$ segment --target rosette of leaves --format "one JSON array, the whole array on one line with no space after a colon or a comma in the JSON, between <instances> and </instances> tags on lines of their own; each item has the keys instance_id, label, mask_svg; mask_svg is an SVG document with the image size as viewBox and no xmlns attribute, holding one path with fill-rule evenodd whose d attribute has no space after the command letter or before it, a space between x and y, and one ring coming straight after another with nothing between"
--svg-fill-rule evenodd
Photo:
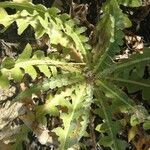
<instances>
[{"instance_id":1,"label":"rosette of leaves","mask_svg":"<svg viewBox=\"0 0 150 150\"><path fill-rule=\"evenodd\" d=\"M53 117L57 117L61 120L59 126L51 129L58 137L59 144L58 149L65 150L70 148L75 149L80 149L80 139L87 134L86 130L89 122L89 115L91 110L100 117L102 121L95 129L100 132L101 135L98 143L106 147L116 150L124 149L128 146L127 142L118 138L118 135L122 127L122 120L126 120L125 116L131 117L131 125L136 125L142 123L146 130L149 119L147 111L144 107L137 106L135 102L130 98L120 88L125 86L136 87L134 91L142 90L143 98L150 98L148 91L150 87L149 82L149 78L145 80L141 79L144 71L144 67L150 63L150 48L144 48L144 54L134 54L128 59L117 62L113 61L114 56L120 49L123 42L122 39L124 35L122 31L123 29L131 26L131 22L125 14L123 14L119 6L123 1L111 0L107 0L103 5L103 17L100 19L96 28L97 43L91 52L87 43L88 38L83 35L85 28L81 27L78 27L79 23L73 20L66 14L62 14L55 8L46 9L43 5L34 5L30 3L18 3L4 2L0 3L1 9L0 22L4 27L3 32L14 22L16 22L18 27L18 34L22 34L29 24L34 28L36 38L41 38L44 34L48 34L50 44L58 50L55 54L51 53L47 56L42 53L42 51L32 52L32 47L28 44L23 52L16 59L12 58L6 58L2 61L0 73L1 86L4 86L8 84L10 79L18 83L23 77L25 73L29 74L33 80L39 77L39 71L45 75L43 79L36 83L33 82L30 86L16 96L13 101L20 101L29 98L32 100L32 95L48 91L49 93L44 104L36 107L35 111L37 119L45 118L45 115L48 114ZM7 14L5 7L16 8L16 13L12 15ZM119 120L116 116L121 113L124 117ZM92 109L91 104L93 103L98 107L94 110ZM61 46L63 53L58 52ZM143 116L142 118L138 116L139 112ZM52 67L54 67L56 71L54 74ZM50 92L55 89L55 94ZM141 72L138 74L139 67ZM134 74L136 78L132 78ZM136 119L136 123L132 120Z\"/></svg>"}]
</instances>

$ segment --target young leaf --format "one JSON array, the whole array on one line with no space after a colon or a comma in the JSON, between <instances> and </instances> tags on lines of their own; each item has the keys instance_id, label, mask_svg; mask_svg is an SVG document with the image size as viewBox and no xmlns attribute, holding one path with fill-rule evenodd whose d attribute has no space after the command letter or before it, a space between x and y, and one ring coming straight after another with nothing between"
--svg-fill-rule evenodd
<instances>
[{"instance_id":1,"label":"young leaf","mask_svg":"<svg viewBox=\"0 0 150 150\"><path fill-rule=\"evenodd\" d=\"M2 65L2 67L8 69L10 69L14 67L15 63L14 59L7 57L3 60Z\"/></svg>"}]
</instances>

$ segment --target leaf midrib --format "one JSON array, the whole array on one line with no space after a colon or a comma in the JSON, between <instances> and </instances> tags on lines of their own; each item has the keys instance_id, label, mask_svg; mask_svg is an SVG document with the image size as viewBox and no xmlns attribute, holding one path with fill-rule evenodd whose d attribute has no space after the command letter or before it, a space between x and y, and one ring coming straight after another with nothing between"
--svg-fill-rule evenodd
<instances>
[{"instance_id":1,"label":"leaf midrib","mask_svg":"<svg viewBox=\"0 0 150 150\"><path fill-rule=\"evenodd\" d=\"M111 80L116 81L118 81L126 83L129 83L142 86L147 87L149 87L150 89L150 84L148 84L141 82L136 81L127 79L118 78L114 77L116 78L110 77L105 77L103 78L113 81Z\"/></svg>"},{"instance_id":2,"label":"leaf midrib","mask_svg":"<svg viewBox=\"0 0 150 150\"><path fill-rule=\"evenodd\" d=\"M31 66L36 65L55 65L53 66L62 65L66 66L69 65L74 66L75 65L79 65L83 66L87 63L75 63L69 62L71 63L66 62L62 62L54 60L24 60L26 61L19 62L15 64L15 67L23 67L25 65L33 65Z\"/></svg>"},{"instance_id":3,"label":"leaf midrib","mask_svg":"<svg viewBox=\"0 0 150 150\"><path fill-rule=\"evenodd\" d=\"M72 110L71 115L69 119L69 124L66 130L65 129L66 133L64 138L65 144L63 146L63 150L65 150L65 146L68 136L70 130L70 126L71 122L72 121L77 107L80 102L82 97L84 94L83 94L85 90L85 89L83 86L82 88L79 95L78 95L76 99L75 104L73 107L73 112Z\"/></svg>"},{"instance_id":4,"label":"leaf midrib","mask_svg":"<svg viewBox=\"0 0 150 150\"><path fill-rule=\"evenodd\" d=\"M100 80L98 81L101 86L105 88L105 89L111 93L121 101L128 106L130 107L128 108L135 108L124 99L116 93L110 88L108 88L110 87L106 85L103 81Z\"/></svg>"},{"instance_id":5,"label":"leaf midrib","mask_svg":"<svg viewBox=\"0 0 150 150\"><path fill-rule=\"evenodd\" d=\"M103 69L105 70L100 73L101 74L96 75L100 77L101 76L102 76L113 73L114 72L117 70L119 70L123 68L127 69L126 68L128 67L138 63L144 62L150 60L150 57L145 57L147 58L142 58L137 60L129 61L121 64L117 64L113 65L109 68Z\"/></svg>"}]
</instances>

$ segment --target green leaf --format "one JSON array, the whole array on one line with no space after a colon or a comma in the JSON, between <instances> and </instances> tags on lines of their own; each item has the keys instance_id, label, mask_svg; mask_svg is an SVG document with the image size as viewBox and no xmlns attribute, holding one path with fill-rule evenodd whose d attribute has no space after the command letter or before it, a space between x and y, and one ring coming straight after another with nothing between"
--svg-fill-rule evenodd
<instances>
[{"instance_id":1,"label":"green leaf","mask_svg":"<svg viewBox=\"0 0 150 150\"><path fill-rule=\"evenodd\" d=\"M130 127L132 128L128 131L128 142L131 142L132 140L136 135L138 131L137 127L135 125L134 127Z\"/></svg>"},{"instance_id":2,"label":"green leaf","mask_svg":"<svg viewBox=\"0 0 150 150\"><path fill-rule=\"evenodd\" d=\"M106 67L113 64L113 59L115 55L119 50L120 49L119 46L122 45L123 41L122 43L123 34L124 35L122 31L123 29L131 26L131 23L127 16L122 13L122 11L119 6L117 1L115 0L110 0L105 2L102 8L104 14L102 18L98 23L96 33L97 31L98 43L97 42L96 47L93 49L95 50L94 63L95 63L94 72L98 72L102 71Z\"/></svg>"},{"instance_id":3,"label":"green leaf","mask_svg":"<svg viewBox=\"0 0 150 150\"><path fill-rule=\"evenodd\" d=\"M83 56L81 57L86 56L86 50L83 44L84 43L88 41L85 36L82 40L80 37L76 32L73 32L72 27L71 28L70 24L67 23L69 22L65 22L65 25L66 29L64 31L67 35L71 37L75 43L76 47L76 48Z\"/></svg>"},{"instance_id":4,"label":"green leaf","mask_svg":"<svg viewBox=\"0 0 150 150\"><path fill-rule=\"evenodd\" d=\"M38 4L40 5L35 5L31 3L26 2L20 3L11 2L5 1L7 2L2 2L0 3L0 7L7 8L7 7L16 9L17 10L25 10L31 13L35 10L38 12L39 12L39 14L43 15L45 13L46 9L46 7L43 7L45 6Z\"/></svg>"},{"instance_id":5,"label":"green leaf","mask_svg":"<svg viewBox=\"0 0 150 150\"><path fill-rule=\"evenodd\" d=\"M62 106L68 106L69 103L67 102L65 98L66 98L66 97L71 95L74 89L74 85L72 88L68 88L64 91L63 91L60 93L55 94L55 96L53 96L49 95L46 100L45 104L41 105L36 107L36 117L39 118L41 116L45 116L47 114L54 116L58 116L59 115L59 111L57 107L57 106L61 105Z\"/></svg>"},{"instance_id":6,"label":"green leaf","mask_svg":"<svg viewBox=\"0 0 150 150\"><path fill-rule=\"evenodd\" d=\"M52 7L48 9L49 15L50 13L53 17L57 17L58 15L59 12L60 14L60 10L59 9L55 7Z\"/></svg>"},{"instance_id":7,"label":"green leaf","mask_svg":"<svg viewBox=\"0 0 150 150\"><path fill-rule=\"evenodd\" d=\"M51 73L49 67L46 65L38 65L39 70L43 73L44 73L45 76L49 78L51 75Z\"/></svg>"},{"instance_id":8,"label":"green leaf","mask_svg":"<svg viewBox=\"0 0 150 150\"><path fill-rule=\"evenodd\" d=\"M118 3L125 6L130 7L140 7L142 4L142 0L118 0Z\"/></svg>"},{"instance_id":9,"label":"green leaf","mask_svg":"<svg viewBox=\"0 0 150 150\"><path fill-rule=\"evenodd\" d=\"M142 123L147 119L149 115L147 111L144 107L145 106L140 105L136 105L132 110L131 112L132 114L130 121L130 123L132 126L136 126L138 124Z\"/></svg>"},{"instance_id":10,"label":"green leaf","mask_svg":"<svg viewBox=\"0 0 150 150\"><path fill-rule=\"evenodd\" d=\"M131 116L130 123L132 127L133 125L133 127L140 123L137 117L135 116Z\"/></svg>"},{"instance_id":11,"label":"green leaf","mask_svg":"<svg viewBox=\"0 0 150 150\"><path fill-rule=\"evenodd\" d=\"M21 54L19 56L18 61L21 61L30 59L32 52L32 48L30 44L27 44L25 48Z\"/></svg>"},{"instance_id":12,"label":"green leaf","mask_svg":"<svg viewBox=\"0 0 150 150\"><path fill-rule=\"evenodd\" d=\"M26 23L25 22L23 18L17 19L17 23L16 21L18 28L18 33L20 36L29 25L29 23ZM24 10L19 14L23 17L25 17L26 17L26 21L26 22L29 21L29 17L27 17L26 16L28 15L28 12L25 10Z\"/></svg>"},{"instance_id":13,"label":"green leaf","mask_svg":"<svg viewBox=\"0 0 150 150\"><path fill-rule=\"evenodd\" d=\"M38 39L42 37L44 34L48 34L50 40L51 38L50 43L55 45L59 44L70 49L75 50L78 55L82 61L83 63L83 59L87 61L87 52L86 52L90 47L87 42L88 38L85 36L81 35L85 30L86 29L81 27L81 29L74 24L77 23L65 14L58 14L59 10L57 8L53 8L47 9L44 6L40 5L35 5L31 3L21 3L5 2L1 2L0 5L0 6L4 8L8 7L17 9L17 13L16 14L10 15L3 13L0 20L3 25L7 28L14 22L16 22L18 27L18 33L19 35L23 33L28 26L31 25L34 29L35 33L35 37Z\"/></svg>"},{"instance_id":14,"label":"green leaf","mask_svg":"<svg viewBox=\"0 0 150 150\"><path fill-rule=\"evenodd\" d=\"M21 82L21 81L23 77L23 71L19 68L16 67L12 69L11 72L12 78L17 82Z\"/></svg>"},{"instance_id":15,"label":"green leaf","mask_svg":"<svg viewBox=\"0 0 150 150\"><path fill-rule=\"evenodd\" d=\"M142 54L135 54L131 55L131 57L129 59L123 60L120 62L111 66L112 67L108 67L108 68L103 70L101 74L100 72L101 77L102 75L105 76L108 74L115 73L113 72L117 73L116 72L119 74L121 72L125 72L129 71L128 72L135 67L140 66L140 67L143 71L144 68L142 67L145 66L150 63L150 50L149 48L145 48L144 51L144 53Z\"/></svg>"},{"instance_id":16,"label":"green leaf","mask_svg":"<svg viewBox=\"0 0 150 150\"><path fill-rule=\"evenodd\" d=\"M120 62L113 65L112 66L105 69L100 73L98 75L99 77L104 78L107 80L114 81L114 82L119 84L119 86L126 86L128 89L129 93L135 92L140 90L142 91L142 95L144 99L149 99L150 97L149 92L148 92L150 87L149 84L150 81L148 77L148 79L143 79L144 72L145 70L145 66L150 64L150 53L149 48L145 48L143 54L133 54L129 59L120 61ZM109 78L108 76L109 74Z\"/></svg>"},{"instance_id":17,"label":"green leaf","mask_svg":"<svg viewBox=\"0 0 150 150\"><path fill-rule=\"evenodd\" d=\"M106 147L112 147L110 146L114 143L113 142L110 136L105 136L103 137L99 140L99 142L100 144L105 146Z\"/></svg>"},{"instance_id":18,"label":"green leaf","mask_svg":"<svg viewBox=\"0 0 150 150\"><path fill-rule=\"evenodd\" d=\"M3 32L14 22L13 17L15 18L17 17L17 14L16 14L12 17L8 15L6 11L4 10L6 9L0 8L0 13L1 11L0 16L0 22L5 28L2 30L0 31ZM7 19L6 20L6 18L7 18Z\"/></svg>"},{"instance_id":19,"label":"green leaf","mask_svg":"<svg viewBox=\"0 0 150 150\"><path fill-rule=\"evenodd\" d=\"M96 103L98 107L98 109L97 114L101 117L102 117L104 123L100 125L101 129L103 127L102 131L106 133L106 135L104 135L100 138L99 143L106 147L109 147L114 150L125 150L126 146L127 148L127 143L124 141L120 141L117 137L117 133L119 132L120 128L121 127L119 122L115 120L113 120L113 107L111 107L108 105L106 97L103 96L102 93L99 88L96 88L95 91L95 95L97 99L97 103ZM123 147L121 146L124 145ZM100 113L99 111L100 109ZM102 110L102 114L101 112Z\"/></svg>"},{"instance_id":20,"label":"green leaf","mask_svg":"<svg viewBox=\"0 0 150 150\"><path fill-rule=\"evenodd\" d=\"M120 106L120 110L123 111L129 111L127 110L133 108L134 104L134 103L127 95L114 85L111 84L105 81L98 80L96 84L101 87L100 90L103 90L105 94L105 96L113 99L116 100L117 105L118 103L118 109Z\"/></svg>"},{"instance_id":21,"label":"green leaf","mask_svg":"<svg viewBox=\"0 0 150 150\"><path fill-rule=\"evenodd\" d=\"M7 77L2 75L0 75L0 87L3 88L8 88L9 86L9 81Z\"/></svg>"},{"instance_id":22,"label":"green leaf","mask_svg":"<svg viewBox=\"0 0 150 150\"><path fill-rule=\"evenodd\" d=\"M13 58L7 57L3 60L2 65L2 67L8 69L10 69L14 67L15 66L15 62Z\"/></svg>"},{"instance_id":23,"label":"green leaf","mask_svg":"<svg viewBox=\"0 0 150 150\"><path fill-rule=\"evenodd\" d=\"M71 95L72 101L72 106L68 106L68 114L64 113L60 116L63 122L63 128L58 127L58 128L53 129L53 133L54 132L59 136L59 140L60 144L59 147L63 150L70 148L75 144L77 143L79 139L78 138L78 131L80 131L80 127L77 127L76 124L79 117L76 113L79 113L79 109L81 105L80 105L83 101L84 100L85 86L83 85L78 87L80 88L76 87L75 94L76 95Z\"/></svg>"},{"instance_id":24,"label":"green leaf","mask_svg":"<svg viewBox=\"0 0 150 150\"><path fill-rule=\"evenodd\" d=\"M58 138L60 143L59 147L61 150L65 150L72 147L76 144L77 144L80 138L81 138L79 133L81 133L78 131L82 130L82 126L80 124L80 116L82 116L84 112L82 108L83 106L80 104L84 103L85 97L85 92L86 88L84 83L83 85L77 85L74 92L76 92L75 93L71 95L71 100L72 102L67 106L68 110L68 113L61 113L60 118L61 118L63 122L63 126L62 128L60 127L53 129L53 133L54 132L60 137ZM80 125L77 125L78 124Z\"/></svg>"},{"instance_id":25,"label":"green leaf","mask_svg":"<svg viewBox=\"0 0 150 150\"><path fill-rule=\"evenodd\" d=\"M38 67L41 72L47 77L50 77L52 72L53 77L57 75L57 68L60 68L65 71L81 73L81 67L79 66L83 66L86 64L84 63L76 63L68 62L64 59L58 59L54 57L53 58L44 56L44 53L38 51L32 54L32 49L30 45L28 43L25 48L16 61L10 58L5 58L3 62L1 70L2 74L5 74L5 76L9 76L7 75L9 74L11 78L15 79L17 82L21 81L21 79L24 75L24 73L26 73L30 75L33 80L38 76L38 72L36 68L34 67Z\"/></svg>"},{"instance_id":26,"label":"green leaf","mask_svg":"<svg viewBox=\"0 0 150 150\"><path fill-rule=\"evenodd\" d=\"M34 67L32 66L25 66L23 67L25 71L25 73L27 73L31 76L33 80L37 77L37 73Z\"/></svg>"},{"instance_id":27,"label":"green leaf","mask_svg":"<svg viewBox=\"0 0 150 150\"><path fill-rule=\"evenodd\" d=\"M129 77L129 79L120 78L116 77L105 77L105 79L112 82L113 81L120 86L124 86L128 88L128 92L131 93L135 93L133 92L140 91L141 89L142 93L143 100L144 99L148 100L150 97L149 90L150 86L150 82L149 78L147 79L145 79L137 78L137 75L132 76L134 77Z\"/></svg>"},{"instance_id":28,"label":"green leaf","mask_svg":"<svg viewBox=\"0 0 150 150\"><path fill-rule=\"evenodd\" d=\"M97 126L95 130L91 129L92 133L97 130L101 135L94 140L100 144L113 150L125 150L128 145L125 141L121 140L119 136L124 125L130 124L134 126L138 124L142 123L145 130L149 129L149 118L147 109L142 106L136 105L120 88L127 87L129 93L134 92L138 90L142 91L143 98L149 98L149 79L143 79L144 71L145 66L149 66L150 60L150 49L145 47L143 55L137 54L133 55L128 59L124 60L114 61L114 57L120 50L120 46L122 46L124 34L123 30L131 26L131 22L120 8L120 5L126 5L130 7L140 6L140 1L136 0L132 2L128 0L107 0L102 6L102 10L103 14L97 24L96 29L96 37L94 34L97 43L93 43L94 47L90 52L91 47L88 43L89 39L85 34L86 28L81 26L79 20L71 19L70 15L63 14L56 8L47 8L42 5L35 5L31 3L0 2L0 23L4 26L3 33L14 21L17 25L18 33L20 36L30 25L34 31L36 39L43 39L43 35L47 35L49 39L49 48L47 52L41 50L33 51L31 45L27 44L25 48L21 54L13 59L9 58L4 58L0 67L0 87L9 86L10 79L19 86L18 82L24 82L23 78L25 73L29 74L33 80L27 84L26 89L22 91L13 99L12 103L19 101L23 102L27 100L33 100L33 95L41 99L41 95L44 99L44 104L32 105L31 112L26 114L27 122L38 124L36 128L30 126L33 131L41 132L41 124L46 126L46 117L47 113L53 119L60 122L53 125L50 132L54 132L54 140L58 137L59 149L65 150L70 148L75 149L81 149L80 144L82 137L86 135L88 130L89 117L95 118L95 113L100 119L96 120ZM4 8L16 9L16 13L9 15ZM15 143L21 145L22 137ZM129 139L133 139L133 133ZM91 123L95 123L93 119Z\"/></svg>"},{"instance_id":29,"label":"green leaf","mask_svg":"<svg viewBox=\"0 0 150 150\"><path fill-rule=\"evenodd\" d=\"M46 79L42 82L39 82L39 83L32 86L28 88L24 91L18 94L16 98L15 98L13 102L21 100L31 96L33 94L38 94L39 92L43 92L48 90L51 89L59 88L61 87L73 85L80 82L81 84L84 80L84 78L79 74L71 73L69 73L64 75L63 74L55 76L57 77L52 77L48 79Z\"/></svg>"},{"instance_id":30,"label":"green leaf","mask_svg":"<svg viewBox=\"0 0 150 150\"><path fill-rule=\"evenodd\" d=\"M148 120L143 123L143 127L145 130L149 130L150 128L150 120Z\"/></svg>"}]
</instances>

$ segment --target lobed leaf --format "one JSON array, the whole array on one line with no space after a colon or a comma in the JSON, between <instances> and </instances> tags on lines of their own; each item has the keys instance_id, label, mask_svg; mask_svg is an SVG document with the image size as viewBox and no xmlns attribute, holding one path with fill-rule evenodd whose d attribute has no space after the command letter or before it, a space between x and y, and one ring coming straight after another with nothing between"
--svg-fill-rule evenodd
<instances>
[{"instance_id":1,"label":"lobed leaf","mask_svg":"<svg viewBox=\"0 0 150 150\"><path fill-rule=\"evenodd\" d=\"M96 45L95 52L95 59L94 57L95 63L94 72L98 72L104 69L113 63L113 58L116 53L117 52L118 52L120 48L118 47L123 44L122 40L123 36L124 35L122 31L123 29L131 26L131 22L130 21L125 14L123 14L121 9L120 9L117 1L115 0L110 0L105 3L104 4L102 10L103 8L104 15L102 19L98 22L97 28L98 44Z\"/></svg>"},{"instance_id":2,"label":"lobed leaf","mask_svg":"<svg viewBox=\"0 0 150 150\"><path fill-rule=\"evenodd\" d=\"M84 79L80 74L72 73L69 73L65 74L57 75L56 77L52 77L48 79L46 79L43 81L28 88L24 91L23 91L19 94L17 96L14 100L14 102L17 101L22 100L28 97L31 97L32 94L39 94L37 93L42 92L52 89L59 88L67 86L70 86L80 82L82 83L84 80Z\"/></svg>"},{"instance_id":3,"label":"lobed leaf","mask_svg":"<svg viewBox=\"0 0 150 150\"><path fill-rule=\"evenodd\" d=\"M100 124L100 131L103 126L103 129L102 129L106 135L104 134L102 134L102 136L99 141L99 145L100 144L106 147L110 147L113 150L125 150L128 145L127 144L125 141L121 141L121 140L117 138L117 134L120 130L121 128L121 124L116 119L114 122L113 117L113 111L114 113L113 107L110 107L107 102L106 97L104 97L99 89L95 89L96 97L98 98L96 102L96 103L99 108L96 109L95 112L97 114L104 119L102 124ZM102 132L101 130L100 132Z\"/></svg>"},{"instance_id":4,"label":"lobed leaf","mask_svg":"<svg viewBox=\"0 0 150 150\"><path fill-rule=\"evenodd\" d=\"M36 38L38 39L44 35L44 34L48 34L50 41L51 44L57 45L59 44L70 49L74 48L77 54L81 56L81 58L83 62L83 57L87 62L86 54L87 56L86 51L91 47L87 44L88 38L82 35L81 37L81 35L85 30L85 28L81 28L81 29L75 25L75 21L73 20L65 14L59 15L59 10L56 8L50 8L48 9L41 5L34 5L31 3L21 3L5 2L1 2L0 5L1 7L6 8L6 7L15 8L17 11L17 13L13 15L8 15L4 9L1 11L3 12L0 17L0 23L6 27L1 31L5 31L13 22L16 22L18 27L18 34L21 35L30 24L34 29Z\"/></svg>"},{"instance_id":5,"label":"lobed leaf","mask_svg":"<svg viewBox=\"0 0 150 150\"><path fill-rule=\"evenodd\" d=\"M107 79L111 81L114 81L119 84L120 82L120 86L125 86L129 89L128 90L130 93L142 90L142 94L144 99L149 99L149 95L148 92L150 87L149 84L149 78L147 79L143 79L145 68L146 64L148 66L150 63L150 53L149 48L145 48L143 54L133 54L129 59L120 61L120 62L113 65L112 66L105 69L100 73L97 76Z\"/></svg>"},{"instance_id":6,"label":"lobed leaf","mask_svg":"<svg viewBox=\"0 0 150 150\"><path fill-rule=\"evenodd\" d=\"M100 90L102 90L105 94L106 97L116 100L114 102L119 106L117 106L120 110L120 111L124 112L125 110L125 112L129 110L129 109L133 109L134 103L129 97L116 86L112 84L107 82L108 81L103 81L100 80L96 81L96 84L101 87Z\"/></svg>"},{"instance_id":7,"label":"lobed leaf","mask_svg":"<svg viewBox=\"0 0 150 150\"><path fill-rule=\"evenodd\" d=\"M60 145L59 149L65 149L70 148L77 144L82 136L84 135L87 127L88 121L88 116L90 105L92 101L93 94L92 93L92 89L89 84L86 89L85 83L84 85L79 84L75 87L74 91L75 89L74 94L73 92L71 96L70 94L71 99L71 103L69 102L66 106L68 109L68 113L61 113L61 115L60 116L63 122L63 128L59 127L52 130L59 136L59 138Z\"/></svg>"},{"instance_id":8,"label":"lobed leaf","mask_svg":"<svg viewBox=\"0 0 150 150\"><path fill-rule=\"evenodd\" d=\"M19 80L20 82L25 73L29 74L32 78L33 80L37 77L38 73L35 67L35 66L39 68L40 71L48 77L52 76L51 75L51 70L49 69L52 69L53 74L54 68L50 68L52 67L59 68L60 68L65 71L74 72L81 72L80 70L80 66L84 65L84 63L69 63L62 59L56 60L58 59L54 57L54 58L44 56L44 53L42 52L39 53L38 50L33 56L32 53L32 49L30 45L28 43L27 45L22 53L23 54L20 54L16 61L11 59L12 58L5 58L2 63L1 67L1 71L3 78L12 78L18 82ZM52 66L50 67L48 66Z\"/></svg>"}]
</instances>

